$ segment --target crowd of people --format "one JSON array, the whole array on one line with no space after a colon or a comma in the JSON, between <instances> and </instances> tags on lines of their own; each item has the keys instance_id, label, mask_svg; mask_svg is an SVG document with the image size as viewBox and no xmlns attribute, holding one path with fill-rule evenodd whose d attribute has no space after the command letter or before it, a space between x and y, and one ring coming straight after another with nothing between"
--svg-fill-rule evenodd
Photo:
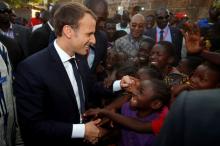
<instances>
[{"instance_id":1,"label":"crowd of people","mask_svg":"<svg viewBox=\"0 0 220 146\"><path fill-rule=\"evenodd\" d=\"M83 4L72 2L57 3L48 11L43 11L42 16L46 19L41 19L38 12L35 19L30 19L27 27L15 22L16 15L11 7L4 1L0 1L0 111L0 146L66 146L77 145L88 146L92 145L105 146L172 146L219 145L220 129L219 125L220 101L220 63L219 59L220 21L220 1L215 0L209 10L209 18L191 22L186 13L174 13L163 7L159 8L152 14L144 16L141 12L139 7L135 7L131 13L124 11L122 15L116 14L113 18L108 18L108 4L106 0L85 0Z\"/></svg>"}]
</instances>

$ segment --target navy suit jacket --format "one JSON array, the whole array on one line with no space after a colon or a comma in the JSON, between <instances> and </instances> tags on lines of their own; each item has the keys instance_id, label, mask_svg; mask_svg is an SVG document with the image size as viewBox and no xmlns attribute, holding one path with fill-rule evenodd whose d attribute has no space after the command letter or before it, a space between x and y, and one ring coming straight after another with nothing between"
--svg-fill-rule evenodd
<instances>
[{"instance_id":1,"label":"navy suit jacket","mask_svg":"<svg viewBox=\"0 0 220 146\"><path fill-rule=\"evenodd\" d=\"M28 55L28 44L31 32L30 29L27 28L23 26L16 24L12 24L12 29L14 34L14 38L18 43L19 47L22 48L24 56L25 57L29 56Z\"/></svg>"},{"instance_id":2,"label":"navy suit jacket","mask_svg":"<svg viewBox=\"0 0 220 146\"><path fill-rule=\"evenodd\" d=\"M29 44L29 55L33 54L47 47L48 47L49 43L50 32L51 34L52 32L52 31L49 26L48 23L44 23L46 24L42 24L44 25L33 32L32 33L30 37Z\"/></svg>"},{"instance_id":3,"label":"navy suit jacket","mask_svg":"<svg viewBox=\"0 0 220 146\"><path fill-rule=\"evenodd\" d=\"M76 139L71 139L72 129L72 124L80 123L80 118L78 109L74 93L69 79L67 73L59 56L55 49L53 43L51 45L26 59L21 63L19 65L17 69L15 82L14 87L14 91L16 98L18 118L21 129L21 131L24 141L27 146L42 146L46 145L57 146L66 146L75 144L76 145L82 145L82 140ZM87 89L91 89L89 86L90 78L90 74L86 58L80 55L76 56L84 87L86 96L86 98L89 92Z\"/></svg>"},{"instance_id":4,"label":"navy suit jacket","mask_svg":"<svg viewBox=\"0 0 220 146\"><path fill-rule=\"evenodd\" d=\"M176 51L177 63L181 58L181 53L182 47L183 37L181 33L178 29L173 27L169 27L170 29L171 36L172 42L176 50L174 51ZM151 28L153 29L148 30L145 35L150 37L154 39L155 41L156 39L156 28Z\"/></svg>"},{"instance_id":5,"label":"navy suit jacket","mask_svg":"<svg viewBox=\"0 0 220 146\"><path fill-rule=\"evenodd\" d=\"M211 90L184 92L179 96L172 106L163 126L156 142L154 146L219 146L220 144L219 138L220 134L220 105L219 107L220 99L220 89L214 89L216 90Z\"/></svg>"}]
</instances>

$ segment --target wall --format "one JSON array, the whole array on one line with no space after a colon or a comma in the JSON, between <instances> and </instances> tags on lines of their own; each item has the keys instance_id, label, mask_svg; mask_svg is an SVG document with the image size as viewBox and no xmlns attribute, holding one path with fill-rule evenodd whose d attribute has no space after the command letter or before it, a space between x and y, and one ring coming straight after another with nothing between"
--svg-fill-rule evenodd
<instances>
[{"instance_id":1,"label":"wall","mask_svg":"<svg viewBox=\"0 0 220 146\"><path fill-rule=\"evenodd\" d=\"M109 12L110 16L113 16L114 15L116 11L118 6L122 4L130 13L133 6L138 5L144 7L144 9L143 14L147 15L148 14L153 14L154 10L160 7L166 7L173 12L183 12L183 11L187 13L189 17L193 20L197 20L199 18L207 17L208 15L208 9L212 1L213 0L107 0L109 4Z\"/></svg>"}]
</instances>

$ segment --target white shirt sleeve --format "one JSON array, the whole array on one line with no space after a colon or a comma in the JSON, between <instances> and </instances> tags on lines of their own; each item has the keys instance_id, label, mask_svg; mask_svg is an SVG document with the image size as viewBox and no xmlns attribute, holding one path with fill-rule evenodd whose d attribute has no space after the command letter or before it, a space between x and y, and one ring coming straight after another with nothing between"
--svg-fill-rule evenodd
<instances>
[{"instance_id":1,"label":"white shirt sleeve","mask_svg":"<svg viewBox=\"0 0 220 146\"><path fill-rule=\"evenodd\" d=\"M115 82L114 80L113 87L113 92L119 91L123 89L121 88L120 84L121 80L116 80Z\"/></svg>"},{"instance_id":2,"label":"white shirt sleeve","mask_svg":"<svg viewBox=\"0 0 220 146\"><path fill-rule=\"evenodd\" d=\"M85 134L85 124L73 124L72 134L71 138L84 138Z\"/></svg>"}]
</instances>

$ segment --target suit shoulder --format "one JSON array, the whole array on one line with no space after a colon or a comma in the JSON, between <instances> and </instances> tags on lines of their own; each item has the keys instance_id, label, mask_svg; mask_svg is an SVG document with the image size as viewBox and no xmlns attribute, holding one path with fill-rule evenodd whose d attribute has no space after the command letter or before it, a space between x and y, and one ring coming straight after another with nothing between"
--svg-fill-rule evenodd
<instances>
[{"instance_id":1,"label":"suit shoulder","mask_svg":"<svg viewBox=\"0 0 220 146\"><path fill-rule=\"evenodd\" d=\"M40 51L28 57L22 61L19 65L19 66L26 65L35 66L44 65L43 62L48 59L49 55L49 47L48 47L44 49L43 49Z\"/></svg>"}]
</instances>

